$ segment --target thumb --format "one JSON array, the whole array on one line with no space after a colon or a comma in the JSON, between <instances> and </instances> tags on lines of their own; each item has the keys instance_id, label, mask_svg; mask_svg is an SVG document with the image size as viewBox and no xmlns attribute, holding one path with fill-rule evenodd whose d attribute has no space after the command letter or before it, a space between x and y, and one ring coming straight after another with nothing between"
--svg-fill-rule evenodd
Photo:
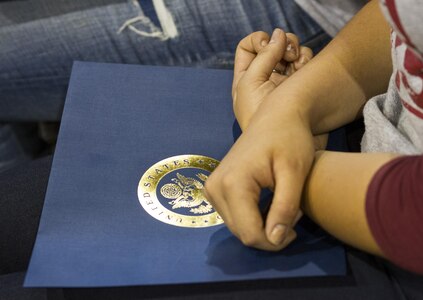
<instances>
[{"instance_id":1,"label":"thumb","mask_svg":"<svg viewBox=\"0 0 423 300\"><path fill-rule=\"evenodd\" d=\"M257 56L251 63L244 76L245 79L254 81L258 80L263 81L267 81L271 75L276 65L281 61L283 56L285 52L287 42L285 33L281 29L277 28L273 32L271 38L269 42L265 47L261 49Z\"/></svg>"},{"instance_id":2,"label":"thumb","mask_svg":"<svg viewBox=\"0 0 423 300\"><path fill-rule=\"evenodd\" d=\"M296 176L291 172L284 171L280 173L277 179L273 200L268 214L266 220L266 228L265 228L267 239L276 246L283 245L285 241L299 217L299 211L300 199L303 185L303 181L300 176Z\"/></svg>"}]
</instances>

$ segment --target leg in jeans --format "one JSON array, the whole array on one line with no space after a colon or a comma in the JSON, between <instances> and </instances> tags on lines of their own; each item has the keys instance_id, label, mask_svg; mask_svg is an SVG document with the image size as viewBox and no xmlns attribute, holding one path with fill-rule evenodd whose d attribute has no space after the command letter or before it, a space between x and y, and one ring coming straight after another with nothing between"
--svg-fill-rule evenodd
<instances>
[{"instance_id":1,"label":"leg in jeans","mask_svg":"<svg viewBox=\"0 0 423 300\"><path fill-rule=\"evenodd\" d=\"M262 30L270 32L276 27L280 27L287 31L296 33L304 43L316 51L329 41L329 36L291 0L240 1L208 0L194 1L182 0L154 1L164 5L155 7L150 0L139 1L135 0L26 0L0 3L0 121L59 121L61 116L73 60L137 64L204 67L217 68L232 68L236 45L245 36L253 31ZM11 132L9 125L0 125L0 171L27 157L21 155L15 136Z\"/></svg>"},{"instance_id":2,"label":"leg in jeans","mask_svg":"<svg viewBox=\"0 0 423 300\"><path fill-rule=\"evenodd\" d=\"M22 146L18 140L16 135L11 124L3 123L0 122L0 172L7 169L11 168L17 161L22 162L30 159L24 151Z\"/></svg>"},{"instance_id":3,"label":"leg in jeans","mask_svg":"<svg viewBox=\"0 0 423 300\"><path fill-rule=\"evenodd\" d=\"M16 300L23 299L46 299L46 289L26 289L22 288L25 271L28 265L29 260L34 242L43 205L51 163L51 156L43 159L31 162L24 163L12 169L6 171L0 174L0 285L0 299L12 299Z\"/></svg>"},{"instance_id":4,"label":"leg in jeans","mask_svg":"<svg viewBox=\"0 0 423 300\"><path fill-rule=\"evenodd\" d=\"M232 68L234 53L238 41L253 31L260 30L271 32L275 26L299 35L302 42L311 43L321 36L325 39L322 43L327 42L328 38L323 32L292 0L240 1L193 1L181 0L163 1L164 8L155 8L149 1L123 0L30 0L0 3L0 113L0 121L60 120L73 60L137 64L194 66L220 68ZM160 22L163 11L167 12L173 17L165 24Z\"/></svg>"}]
</instances>

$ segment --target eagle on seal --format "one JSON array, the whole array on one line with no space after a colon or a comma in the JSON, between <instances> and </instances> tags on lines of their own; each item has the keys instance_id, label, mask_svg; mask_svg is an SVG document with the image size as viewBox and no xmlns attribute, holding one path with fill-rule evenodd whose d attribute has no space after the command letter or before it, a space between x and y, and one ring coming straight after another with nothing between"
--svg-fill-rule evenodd
<instances>
[{"instance_id":1,"label":"eagle on seal","mask_svg":"<svg viewBox=\"0 0 423 300\"><path fill-rule=\"evenodd\" d=\"M201 173L196 174L197 179L189 177L186 177L178 173L176 173L177 178L173 178L172 181L180 187L182 192L178 197L168 203L172 205L172 209L183 208L191 208L190 211L195 214L203 214L211 212L213 209L211 205L204 195L204 185L203 183L207 180L208 176Z\"/></svg>"}]
</instances>

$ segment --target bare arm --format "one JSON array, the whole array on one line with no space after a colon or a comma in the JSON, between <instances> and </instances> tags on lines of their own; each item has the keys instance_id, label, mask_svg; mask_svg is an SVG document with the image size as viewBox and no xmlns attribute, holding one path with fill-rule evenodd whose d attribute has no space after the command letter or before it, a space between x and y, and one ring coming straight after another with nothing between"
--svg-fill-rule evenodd
<instances>
[{"instance_id":1,"label":"bare arm","mask_svg":"<svg viewBox=\"0 0 423 300\"><path fill-rule=\"evenodd\" d=\"M323 151L318 151L313 166L305 185L303 196L302 207L305 213L326 230L333 235L343 241L367 252L382 256L383 254L376 243L370 231L366 218L365 208L366 194L369 183L374 175L380 167L397 156L396 155L387 153L347 153Z\"/></svg>"},{"instance_id":2,"label":"bare arm","mask_svg":"<svg viewBox=\"0 0 423 300\"><path fill-rule=\"evenodd\" d=\"M371 177L381 165L390 160L393 156L381 154L374 157L359 154L350 161L349 154L318 154L316 158L313 144L313 135L327 132L351 121L361 114L362 107L368 98L386 90L391 72L389 28L379 9L377 1L371 1L322 52L278 87L263 100L241 136L206 183L206 192L213 205L223 217L230 230L247 245L270 250L281 250L296 237L293 228L301 203L312 218L343 240L374 253L380 253L366 225L364 210L360 210L364 202L364 194ZM262 219L257 206L258 196L262 188L270 188L275 191L273 201L266 219ZM354 192L348 198L353 212L348 219L335 218L336 213L342 214L343 207L336 200L347 184ZM239 82L238 87L240 91L252 83L261 73ZM347 220L361 225L350 227L352 231L339 228L346 225ZM336 185L333 198L324 199L332 193L331 188ZM263 54L270 53L273 46L269 44ZM305 202L301 201L307 179Z\"/></svg>"},{"instance_id":3,"label":"bare arm","mask_svg":"<svg viewBox=\"0 0 423 300\"><path fill-rule=\"evenodd\" d=\"M377 94L385 92L392 72L392 65L390 53L389 27L381 12L377 1L370 1L336 37L328 46L304 67L293 75L268 98L263 108L267 107L276 112L284 111L290 100L294 110L300 111L304 118L309 124L314 134L319 134L339 127L352 121L361 115L361 111L367 99ZM280 102L280 98L286 98L287 101Z\"/></svg>"},{"instance_id":4,"label":"bare arm","mask_svg":"<svg viewBox=\"0 0 423 300\"><path fill-rule=\"evenodd\" d=\"M389 28L379 9L377 1L373 1L367 5L322 53L309 63L307 72L299 73L291 82L292 86L299 84L294 79L309 83L303 89L293 88L306 95L297 99L308 99L302 102L302 110L314 133L326 132L351 121L361 114L361 110L367 99L386 90L392 66L390 55ZM372 235L366 220L365 205L367 188L373 176L380 167L396 156L392 154L359 154L328 152L321 151L316 154L314 163L305 185L302 206L305 213L332 234L347 243L373 254L383 255ZM318 75L323 70L324 74ZM309 101L315 99L319 101Z\"/></svg>"}]
</instances>

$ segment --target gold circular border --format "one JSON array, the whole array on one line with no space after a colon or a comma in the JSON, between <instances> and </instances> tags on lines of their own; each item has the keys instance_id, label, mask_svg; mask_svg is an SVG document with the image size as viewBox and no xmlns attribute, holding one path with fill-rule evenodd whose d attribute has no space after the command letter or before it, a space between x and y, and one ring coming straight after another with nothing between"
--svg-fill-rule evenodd
<instances>
[{"instance_id":1,"label":"gold circular border","mask_svg":"<svg viewBox=\"0 0 423 300\"><path fill-rule=\"evenodd\" d=\"M164 207L157 198L156 189L161 179L169 173L175 170L187 168L196 168L201 170L205 170L211 173L219 164L218 160L206 156L198 155L178 155L161 160L149 168L142 176L139 182L137 192L139 201L141 205L147 213L156 219L164 223L180 227L199 228L215 226L223 223L223 220L216 211L207 215L195 216L188 216L176 213Z\"/></svg>"}]
</instances>

